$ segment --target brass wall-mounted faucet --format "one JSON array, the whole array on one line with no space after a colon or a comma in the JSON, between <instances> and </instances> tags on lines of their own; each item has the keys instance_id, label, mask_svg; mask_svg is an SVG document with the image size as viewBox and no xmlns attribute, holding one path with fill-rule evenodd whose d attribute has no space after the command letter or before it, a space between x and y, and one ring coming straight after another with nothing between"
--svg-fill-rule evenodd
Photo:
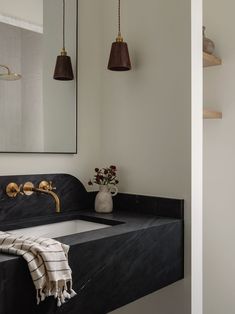
<instances>
[{"instance_id":1,"label":"brass wall-mounted faucet","mask_svg":"<svg viewBox=\"0 0 235 314\"><path fill-rule=\"evenodd\" d=\"M29 196L33 194L35 192L51 195L55 201L56 207L56 212L59 213L60 211L60 200L58 196L53 190L55 189L52 185L52 181L41 181L38 188L34 186L35 185L31 182L27 182L23 185L18 186L16 183L9 183L6 188L6 192L9 197L15 197L19 194L21 194Z\"/></svg>"}]
</instances>

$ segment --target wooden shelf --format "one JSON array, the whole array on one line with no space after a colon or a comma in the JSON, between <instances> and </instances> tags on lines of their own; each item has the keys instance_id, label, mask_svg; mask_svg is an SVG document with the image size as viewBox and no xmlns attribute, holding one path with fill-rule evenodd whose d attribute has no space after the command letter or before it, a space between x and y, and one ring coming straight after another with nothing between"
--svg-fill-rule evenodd
<instances>
[{"instance_id":1,"label":"wooden shelf","mask_svg":"<svg viewBox=\"0 0 235 314\"><path fill-rule=\"evenodd\" d=\"M216 56L214 55L203 52L203 67L208 67L213 66L220 65L222 64L222 60ZM203 112L203 119L222 119L222 112L217 111L208 109L204 109Z\"/></svg>"},{"instance_id":2,"label":"wooden shelf","mask_svg":"<svg viewBox=\"0 0 235 314\"><path fill-rule=\"evenodd\" d=\"M203 111L203 119L222 119L222 112L217 111L213 110L205 109Z\"/></svg>"},{"instance_id":3,"label":"wooden shelf","mask_svg":"<svg viewBox=\"0 0 235 314\"><path fill-rule=\"evenodd\" d=\"M203 67L208 67L213 66L220 65L222 64L222 60L219 58L213 55L203 52Z\"/></svg>"}]
</instances>

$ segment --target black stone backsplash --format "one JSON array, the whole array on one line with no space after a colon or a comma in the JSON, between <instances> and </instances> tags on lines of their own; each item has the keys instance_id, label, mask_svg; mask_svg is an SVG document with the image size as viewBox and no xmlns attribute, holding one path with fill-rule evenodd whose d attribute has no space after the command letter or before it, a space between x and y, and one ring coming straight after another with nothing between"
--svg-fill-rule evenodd
<instances>
[{"instance_id":1,"label":"black stone backsplash","mask_svg":"<svg viewBox=\"0 0 235 314\"><path fill-rule=\"evenodd\" d=\"M55 208L55 201L51 196L39 193L34 193L29 196L19 194L16 198L10 198L6 193L6 187L10 182L14 182L19 185L29 181L33 183L37 187L42 180L52 181L54 187L56 187L55 193L59 196L61 203L61 212L68 212L87 209L88 199L88 194L81 182L73 176L66 174L43 174L39 175L30 175L8 176L4 176L0 177L0 222L28 218L32 218L57 214Z\"/></svg>"},{"instance_id":2,"label":"black stone backsplash","mask_svg":"<svg viewBox=\"0 0 235 314\"><path fill-rule=\"evenodd\" d=\"M4 176L0 177L0 222L1 222L27 218L32 218L57 214L55 211L55 204L53 199L51 196L39 193L32 193L34 194L29 196L23 195L19 195L15 198L9 198L5 191L6 191L6 187L10 182L14 182L19 185L29 181L33 183L37 187L42 180L52 181L56 189L55 191L58 195L61 201L61 213L67 213L79 210L93 209L95 196L97 192L87 192L82 183L76 177L66 174L39 174L35 175ZM171 218L183 219L184 211L184 202L183 200L131 194L119 193L116 197L113 198L114 206L114 210L125 210L129 212L136 212Z\"/></svg>"},{"instance_id":3,"label":"black stone backsplash","mask_svg":"<svg viewBox=\"0 0 235 314\"><path fill-rule=\"evenodd\" d=\"M114 206L116 210L127 210L132 212L139 213L152 214L158 216L174 218L179 219L184 219L184 201L182 200L166 198L139 195L119 193L114 199Z\"/></svg>"}]
</instances>

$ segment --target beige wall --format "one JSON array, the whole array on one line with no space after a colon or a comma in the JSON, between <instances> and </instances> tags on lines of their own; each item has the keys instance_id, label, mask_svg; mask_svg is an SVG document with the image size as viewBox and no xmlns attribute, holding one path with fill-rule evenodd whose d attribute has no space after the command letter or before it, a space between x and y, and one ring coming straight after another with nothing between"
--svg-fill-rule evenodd
<instances>
[{"instance_id":1,"label":"beige wall","mask_svg":"<svg viewBox=\"0 0 235 314\"><path fill-rule=\"evenodd\" d=\"M214 108L223 112L223 119L211 121L208 120L204 121L204 314L229 314L234 313L235 306L234 289L235 270L234 266L235 252L235 247L234 243L235 235L234 221L235 221L234 201L235 179L235 167L234 163L235 149L234 139L235 129L235 98L234 87L235 65L235 45L234 36L235 22L234 18L235 2L228 0L204 0L204 24L207 28L207 35L214 40L216 47L216 54L222 58L223 62L221 66L209 68L204 70L204 102L206 106Z\"/></svg>"},{"instance_id":2,"label":"beige wall","mask_svg":"<svg viewBox=\"0 0 235 314\"><path fill-rule=\"evenodd\" d=\"M133 64L133 70L125 73L114 73L106 70L111 43L116 37L116 1L104 0L103 27L104 42L103 47L102 99L102 159L105 164L115 163L119 167L121 179L120 189L127 192L184 198L186 202L186 279L114 312L115 313L156 314L190 314L190 231L191 161L190 151L191 139L190 106L191 102L190 43L190 1L184 0L137 1L133 0L123 1L122 27L124 39L128 42Z\"/></svg>"}]
</instances>

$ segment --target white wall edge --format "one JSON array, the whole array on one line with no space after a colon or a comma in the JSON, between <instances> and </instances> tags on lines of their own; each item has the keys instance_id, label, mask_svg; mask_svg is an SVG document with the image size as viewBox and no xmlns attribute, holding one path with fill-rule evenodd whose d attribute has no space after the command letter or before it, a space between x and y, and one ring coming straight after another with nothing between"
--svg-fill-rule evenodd
<instances>
[{"instance_id":1,"label":"white wall edge","mask_svg":"<svg viewBox=\"0 0 235 314\"><path fill-rule=\"evenodd\" d=\"M191 71L192 97L191 101L192 109L191 113L192 131L192 145L191 149L192 155L191 159L192 165L192 212L191 221L192 225L191 232L191 239L192 243L191 250L191 269L192 273L191 292L192 299L191 306L191 314L203 314L203 214L202 216L203 204L202 198L203 190L203 127L203 76L202 53L202 0L191 0Z\"/></svg>"},{"instance_id":2,"label":"white wall edge","mask_svg":"<svg viewBox=\"0 0 235 314\"><path fill-rule=\"evenodd\" d=\"M18 17L13 17L1 14L0 15L0 22L7 24L25 29L39 33L43 34L43 26L41 25L36 24L22 19L16 18Z\"/></svg>"}]
</instances>

